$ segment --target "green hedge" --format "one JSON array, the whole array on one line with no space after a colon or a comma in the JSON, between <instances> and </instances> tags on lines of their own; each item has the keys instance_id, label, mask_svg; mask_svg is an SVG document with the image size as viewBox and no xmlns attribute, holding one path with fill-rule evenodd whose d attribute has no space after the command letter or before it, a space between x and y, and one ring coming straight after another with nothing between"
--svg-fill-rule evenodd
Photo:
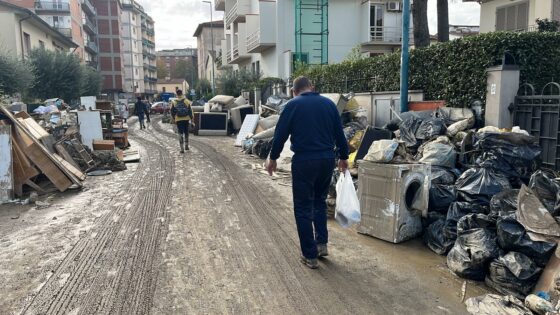
<instances>
[{"instance_id":1,"label":"green hedge","mask_svg":"<svg viewBox=\"0 0 560 315\"><path fill-rule=\"evenodd\" d=\"M493 32L464 38L445 43L441 43L425 48L412 50L410 56L410 89L424 90L426 100L446 100L449 105L459 107L467 106L474 99L486 100L486 69L501 60L505 51L509 51L515 58L521 70L521 81L533 84L539 92L546 83L554 80L558 81L560 76L560 32L531 32L527 33ZM397 53L324 66L316 66L300 67L295 71L295 75L306 75L314 82L320 91L331 92L395 91L399 89L400 52Z\"/></svg>"}]
</instances>

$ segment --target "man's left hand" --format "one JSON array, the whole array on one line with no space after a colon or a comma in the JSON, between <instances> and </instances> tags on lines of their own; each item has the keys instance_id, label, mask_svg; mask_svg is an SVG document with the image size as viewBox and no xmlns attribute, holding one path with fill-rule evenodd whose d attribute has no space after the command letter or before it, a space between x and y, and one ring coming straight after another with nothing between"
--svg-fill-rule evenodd
<instances>
[{"instance_id":1,"label":"man's left hand","mask_svg":"<svg viewBox=\"0 0 560 315\"><path fill-rule=\"evenodd\" d=\"M272 176L275 171L276 173L277 168L277 164L276 160L272 160L268 159L267 162L266 168L270 176Z\"/></svg>"}]
</instances>

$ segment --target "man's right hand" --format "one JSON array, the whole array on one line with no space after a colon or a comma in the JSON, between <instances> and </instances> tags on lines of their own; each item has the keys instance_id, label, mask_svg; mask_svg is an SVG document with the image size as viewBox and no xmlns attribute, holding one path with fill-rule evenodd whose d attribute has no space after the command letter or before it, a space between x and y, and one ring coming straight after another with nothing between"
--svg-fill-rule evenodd
<instances>
[{"instance_id":1,"label":"man's right hand","mask_svg":"<svg viewBox=\"0 0 560 315\"><path fill-rule=\"evenodd\" d=\"M339 160L338 164L338 168L341 173L345 173L348 168L348 160Z\"/></svg>"},{"instance_id":2,"label":"man's right hand","mask_svg":"<svg viewBox=\"0 0 560 315\"><path fill-rule=\"evenodd\" d=\"M272 176L275 171L276 173L277 168L277 164L276 160L272 160L268 159L266 166L266 168L270 176Z\"/></svg>"}]
</instances>

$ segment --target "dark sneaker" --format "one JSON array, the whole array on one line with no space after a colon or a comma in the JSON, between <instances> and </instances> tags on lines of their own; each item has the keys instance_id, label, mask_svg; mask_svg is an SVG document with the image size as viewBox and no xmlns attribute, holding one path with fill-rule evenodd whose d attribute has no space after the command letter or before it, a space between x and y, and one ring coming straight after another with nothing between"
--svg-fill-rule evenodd
<instances>
[{"instance_id":1,"label":"dark sneaker","mask_svg":"<svg viewBox=\"0 0 560 315\"><path fill-rule=\"evenodd\" d=\"M188 146L186 146L185 149L187 151L189 151L190 150Z\"/></svg>"},{"instance_id":2,"label":"dark sneaker","mask_svg":"<svg viewBox=\"0 0 560 315\"><path fill-rule=\"evenodd\" d=\"M185 153L185 150L181 149L180 152L181 153Z\"/></svg>"},{"instance_id":3,"label":"dark sneaker","mask_svg":"<svg viewBox=\"0 0 560 315\"><path fill-rule=\"evenodd\" d=\"M311 269L316 269L319 267L317 259L309 259L302 256L300 259L302 263Z\"/></svg>"},{"instance_id":4,"label":"dark sneaker","mask_svg":"<svg viewBox=\"0 0 560 315\"><path fill-rule=\"evenodd\" d=\"M324 257L329 255L328 251L327 244L318 244L317 246L318 256L319 258Z\"/></svg>"}]
</instances>

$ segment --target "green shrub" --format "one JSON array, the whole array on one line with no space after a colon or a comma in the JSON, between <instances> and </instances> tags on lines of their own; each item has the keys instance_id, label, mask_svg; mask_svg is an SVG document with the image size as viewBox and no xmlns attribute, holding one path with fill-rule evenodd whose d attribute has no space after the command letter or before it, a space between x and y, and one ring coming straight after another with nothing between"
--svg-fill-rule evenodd
<instances>
[{"instance_id":1,"label":"green shrub","mask_svg":"<svg viewBox=\"0 0 560 315\"><path fill-rule=\"evenodd\" d=\"M521 81L533 84L539 92L545 84L560 76L560 33L544 32L515 33L510 32L494 32L464 38L410 51L409 89L424 90L426 100L446 100L450 106L462 107L477 99L485 101L486 91L486 69L500 62L505 51L509 51L514 57L521 70ZM399 90L400 51L392 54L322 66L312 66L298 67L293 75L307 75L321 92L333 92L394 91Z\"/></svg>"},{"instance_id":2,"label":"green shrub","mask_svg":"<svg viewBox=\"0 0 560 315\"><path fill-rule=\"evenodd\" d=\"M61 98L67 102L77 99L81 94L84 84L82 78L83 74L79 58L75 54L59 52L54 52L39 48L31 51L29 59L35 70L36 84L31 92L31 96L40 99Z\"/></svg>"},{"instance_id":3,"label":"green shrub","mask_svg":"<svg viewBox=\"0 0 560 315\"><path fill-rule=\"evenodd\" d=\"M33 67L28 63L12 57L7 52L0 52L0 94L12 95L16 93L24 94L32 87L35 80L35 77L33 73Z\"/></svg>"}]
</instances>

